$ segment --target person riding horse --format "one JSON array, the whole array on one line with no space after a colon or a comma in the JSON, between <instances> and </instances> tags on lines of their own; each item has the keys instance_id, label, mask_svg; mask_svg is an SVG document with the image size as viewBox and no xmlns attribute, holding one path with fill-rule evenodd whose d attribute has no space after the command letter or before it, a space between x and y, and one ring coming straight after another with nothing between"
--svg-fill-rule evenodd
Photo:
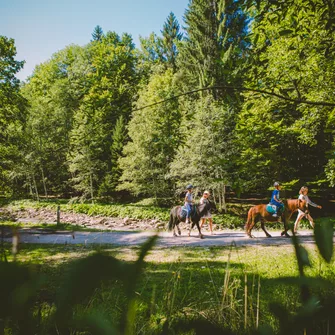
<instances>
[{"instance_id":1,"label":"person riding horse","mask_svg":"<svg viewBox=\"0 0 335 335\"><path fill-rule=\"evenodd\" d=\"M185 196L185 200L184 207L185 207L187 211L186 218L186 222L184 223L188 224L189 223L189 219L191 215L192 208L193 202L193 197L192 193L193 185L192 186L191 184L186 187L187 192Z\"/></svg>"},{"instance_id":2,"label":"person riding horse","mask_svg":"<svg viewBox=\"0 0 335 335\"><path fill-rule=\"evenodd\" d=\"M271 216L276 217L280 216L284 209L284 205L279 195L280 194L281 184L280 186L279 182L275 182L274 185L275 189L272 193L270 204L271 205L275 206L276 210L274 214Z\"/></svg>"}]
</instances>

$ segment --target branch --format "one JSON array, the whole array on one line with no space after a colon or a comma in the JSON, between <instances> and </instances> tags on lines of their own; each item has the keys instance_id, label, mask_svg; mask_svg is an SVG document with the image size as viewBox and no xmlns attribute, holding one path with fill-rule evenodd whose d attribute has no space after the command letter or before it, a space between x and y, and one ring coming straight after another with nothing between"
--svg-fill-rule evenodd
<instances>
[{"instance_id":1,"label":"branch","mask_svg":"<svg viewBox=\"0 0 335 335\"><path fill-rule=\"evenodd\" d=\"M222 86L212 86L210 87L202 88L190 91L173 96L173 97L162 100L149 105L144 106L139 108L133 109L133 111L137 111L167 102L168 101L174 100L180 97L193 94L202 91L217 89L220 90L226 90L245 91L254 92L274 96L280 99L291 102L299 104L305 104L317 106L324 106L335 107L335 103L320 101L312 101L300 99L294 99L272 92L264 90L248 88L244 87Z\"/></svg>"}]
</instances>

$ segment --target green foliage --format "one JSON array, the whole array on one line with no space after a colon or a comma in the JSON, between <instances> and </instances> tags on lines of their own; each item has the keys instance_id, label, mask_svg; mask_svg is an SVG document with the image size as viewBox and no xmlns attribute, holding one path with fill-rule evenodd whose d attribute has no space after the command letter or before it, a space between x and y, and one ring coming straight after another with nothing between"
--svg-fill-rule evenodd
<instances>
[{"instance_id":1,"label":"green foliage","mask_svg":"<svg viewBox=\"0 0 335 335\"><path fill-rule=\"evenodd\" d=\"M178 41L181 41L183 35L180 31L180 27L175 15L171 12L168 17L164 24L162 32L163 38L163 42L165 49L167 63L172 67L175 72L176 70L176 61L178 53L177 45Z\"/></svg>"},{"instance_id":2,"label":"green foliage","mask_svg":"<svg viewBox=\"0 0 335 335\"><path fill-rule=\"evenodd\" d=\"M103 32L102 28L98 25L94 28L94 30L92 34L93 41L101 41L104 35Z\"/></svg>"},{"instance_id":3,"label":"green foliage","mask_svg":"<svg viewBox=\"0 0 335 335\"><path fill-rule=\"evenodd\" d=\"M333 255L333 241L334 231L333 224L330 220L329 222L325 222L322 224L316 224L314 229L315 235L315 240L319 249L320 253L325 260L329 263Z\"/></svg>"},{"instance_id":4,"label":"green foliage","mask_svg":"<svg viewBox=\"0 0 335 335\"><path fill-rule=\"evenodd\" d=\"M185 14L186 34L185 41L179 45L179 51L178 65L182 72L185 72L185 81L191 84L192 90L196 87L206 87L214 85L218 85L229 82L237 82L239 78L235 71L236 60L247 44L245 39L246 35L246 14L240 10L241 1L229 1L217 0L210 2L203 0L195 0L190 2ZM222 97L222 92L215 92L216 95Z\"/></svg>"},{"instance_id":5,"label":"green foliage","mask_svg":"<svg viewBox=\"0 0 335 335\"><path fill-rule=\"evenodd\" d=\"M154 33L147 37L140 37L141 46L136 49L131 36L126 33L120 36L114 32L103 32L100 26L95 26L91 42L82 47L71 45L53 55L50 60L38 66L25 85L20 87L15 75L24 64L14 59L16 52L13 40L4 37L0 39L0 184L3 194L28 194L37 200L40 196L61 195L94 201L98 197L119 198L133 194L160 198L176 194L190 182L194 182L199 188L214 191L219 207L226 207L224 199L227 184L239 196L242 192L266 190L277 179L294 190L300 184L321 185L327 181L330 186L334 187L334 109L332 104L334 88L334 31L333 8L330 3L321 0L275 1L191 0L187 6L183 24L183 35L174 14L170 13L162 25L161 36ZM215 84L215 89L201 90Z\"/></svg>"},{"instance_id":6,"label":"green foliage","mask_svg":"<svg viewBox=\"0 0 335 335\"><path fill-rule=\"evenodd\" d=\"M66 334L70 331L74 334L85 332L92 334L125 334L142 332L148 334L165 334L193 329L196 334L213 331L218 334L299 334L305 330L314 334L323 334L325 325L331 333L335 325L332 321L334 302L334 277L333 260L329 265L321 259L315 248L310 246L302 247L297 238L293 238L294 250L289 246L274 247L262 246L247 248L228 247L212 248L195 248L152 249L157 237L152 237L145 245L130 252L128 248L99 247L96 253L94 247L24 245L17 259L23 264L14 262L0 263L3 275L0 279L2 289L0 302L4 329L13 333ZM32 261L42 266L32 266Z\"/></svg>"},{"instance_id":7,"label":"green foliage","mask_svg":"<svg viewBox=\"0 0 335 335\"><path fill-rule=\"evenodd\" d=\"M123 172L120 179L121 183L117 188L128 190L135 194L142 194L152 196L168 196L171 192L171 183L167 175L169 169L169 165L173 159L177 147L182 140L180 128L181 113L178 109L176 101L167 102L166 104L153 107L149 109L140 109L143 105L156 102L166 97L170 97L176 88L173 72L169 69L163 73L157 74L152 76L148 85L140 91L139 98L137 105L139 109L135 112L128 126L128 134L131 140L126 145L124 149L124 158L120 159L119 164Z\"/></svg>"},{"instance_id":8,"label":"green foliage","mask_svg":"<svg viewBox=\"0 0 335 335\"><path fill-rule=\"evenodd\" d=\"M70 136L70 144L72 149L68 156L70 164L69 168L73 175L72 179L74 186L80 193L83 199L94 199L100 186L103 194L105 189L113 188L113 179L117 178L118 171L111 175L111 171L115 164L112 160L111 148L113 144L112 132L117 121L122 116L125 123L129 117L132 99L136 86L135 59L133 43L129 35L125 34L120 37L114 33L107 33L100 43L94 43L90 45L88 51L90 55L90 67L85 79L90 83L89 89L74 117L74 124Z\"/></svg>"},{"instance_id":9,"label":"green foliage","mask_svg":"<svg viewBox=\"0 0 335 335\"><path fill-rule=\"evenodd\" d=\"M333 83L331 79L332 67L331 55L335 49L328 43L334 33L328 24L327 9L323 1L301 1L270 2L260 1L257 9L252 8L251 12L256 16L252 23L252 49L249 57L246 86L268 90L294 100L317 100L332 101ZM311 179L324 177L324 167L327 163L329 151L333 143L334 123L330 123L333 108L325 106L314 106L290 102L272 96L255 93L246 93L245 102L238 124L238 132L241 142L241 175L246 182L248 188L263 188L274 179L286 180L299 179L302 184ZM326 172L331 180L331 162Z\"/></svg>"},{"instance_id":10,"label":"green foliage","mask_svg":"<svg viewBox=\"0 0 335 335\"><path fill-rule=\"evenodd\" d=\"M132 264L120 261L113 257L98 253L73 262L69 270L65 274L61 285L57 293L57 297L54 308L50 310L48 317L49 321L42 333L50 334L66 334L71 328L77 331L88 330L92 333L110 334L115 333L130 333L132 325L129 315L135 312L135 287L142 272L145 257L156 241L157 236L153 236L141 248L137 261ZM10 331L16 334L35 334L40 327L41 309L37 316L34 312L34 306L39 298L37 291L41 289L44 282L45 276L34 271L32 266L21 265L14 262L0 262L0 270L2 274L0 281L1 285L0 296L1 296L0 313L1 320L0 329L2 333ZM123 283L126 300L126 306L122 313L118 324L113 325L103 320L108 316L102 314L98 309L89 314L83 313L78 317L75 312L77 306L90 298L101 282L105 282L118 279ZM40 302L40 310L42 305Z\"/></svg>"},{"instance_id":11,"label":"green foliage","mask_svg":"<svg viewBox=\"0 0 335 335\"><path fill-rule=\"evenodd\" d=\"M26 101L22 96L20 92L20 82L15 76L17 72L23 68L24 62L15 60L16 52L16 48L13 39L0 35L0 188L3 195L11 194L15 186L10 177L10 171L14 168L16 161L20 159L21 136L22 128L24 125L26 114Z\"/></svg>"}]
</instances>

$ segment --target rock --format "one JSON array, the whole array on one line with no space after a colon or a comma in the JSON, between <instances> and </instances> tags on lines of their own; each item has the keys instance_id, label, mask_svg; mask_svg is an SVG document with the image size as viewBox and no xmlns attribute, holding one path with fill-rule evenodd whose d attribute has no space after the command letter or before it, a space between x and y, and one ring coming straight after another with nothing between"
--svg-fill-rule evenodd
<instances>
[{"instance_id":1,"label":"rock","mask_svg":"<svg viewBox=\"0 0 335 335\"><path fill-rule=\"evenodd\" d=\"M164 228L165 225L164 222L158 222L155 226L156 229L160 228Z\"/></svg>"},{"instance_id":2,"label":"rock","mask_svg":"<svg viewBox=\"0 0 335 335\"><path fill-rule=\"evenodd\" d=\"M95 223L97 224L104 225L107 224L105 223L109 221L105 218L103 218L99 220Z\"/></svg>"},{"instance_id":3,"label":"rock","mask_svg":"<svg viewBox=\"0 0 335 335\"><path fill-rule=\"evenodd\" d=\"M128 225L132 223L132 219L131 221L129 217L127 217L123 219L123 223L124 225Z\"/></svg>"}]
</instances>

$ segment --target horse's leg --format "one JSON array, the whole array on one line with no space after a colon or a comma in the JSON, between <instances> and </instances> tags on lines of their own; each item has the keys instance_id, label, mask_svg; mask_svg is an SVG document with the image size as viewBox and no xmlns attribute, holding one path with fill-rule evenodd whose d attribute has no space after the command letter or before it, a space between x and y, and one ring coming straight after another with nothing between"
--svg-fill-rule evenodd
<instances>
[{"instance_id":1,"label":"horse's leg","mask_svg":"<svg viewBox=\"0 0 335 335\"><path fill-rule=\"evenodd\" d=\"M199 234L199 238L203 239L204 237L202 233L201 234L201 230L198 219L195 223L197 227ZM194 224L194 222L192 227L193 229Z\"/></svg>"},{"instance_id":2,"label":"horse's leg","mask_svg":"<svg viewBox=\"0 0 335 335\"><path fill-rule=\"evenodd\" d=\"M265 222L263 218L260 219L261 225L261 227L264 232L265 233L267 237L272 237L267 231L265 228Z\"/></svg>"},{"instance_id":3,"label":"horse's leg","mask_svg":"<svg viewBox=\"0 0 335 335\"><path fill-rule=\"evenodd\" d=\"M284 214L283 218L284 226L284 231L282 231L281 236L290 237L290 235L286 232L289 230L288 223L290 219L291 215L290 214L287 218Z\"/></svg>"},{"instance_id":4,"label":"horse's leg","mask_svg":"<svg viewBox=\"0 0 335 335\"><path fill-rule=\"evenodd\" d=\"M177 225L174 221L173 228L173 236L176 237L177 235L175 231L176 225Z\"/></svg>"},{"instance_id":5,"label":"horse's leg","mask_svg":"<svg viewBox=\"0 0 335 335\"><path fill-rule=\"evenodd\" d=\"M251 231L256 223L257 223L259 219L258 220L258 215L255 219L255 216L252 212L250 219L249 223L250 223L247 228L247 231L246 232L248 237L253 238L255 237L251 234Z\"/></svg>"},{"instance_id":6,"label":"horse's leg","mask_svg":"<svg viewBox=\"0 0 335 335\"><path fill-rule=\"evenodd\" d=\"M177 228L179 236L181 235L181 231L179 227L179 222L178 220L177 227Z\"/></svg>"},{"instance_id":7,"label":"horse's leg","mask_svg":"<svg viewBox=\"0 0 335 335\"><path fill-rule=\"evenodd\" d=\"M190 237L191 235L191 230L193 229L194 225L193 220L191 223L190 221L189 228L188 236Z\"/></svg>"},{"instance_id":8,"label":"horse's leg","mask_svg":"<svg viewBox=\"0 0 335 335\"><path fill-rule=\"evenodd\" d=\"M174 218L173 221L173 236L176 237L177 235L175 231L176 225L179 231L178 223L179 225L179 223L178 219Z\"/></svg>"}]
</instances>

